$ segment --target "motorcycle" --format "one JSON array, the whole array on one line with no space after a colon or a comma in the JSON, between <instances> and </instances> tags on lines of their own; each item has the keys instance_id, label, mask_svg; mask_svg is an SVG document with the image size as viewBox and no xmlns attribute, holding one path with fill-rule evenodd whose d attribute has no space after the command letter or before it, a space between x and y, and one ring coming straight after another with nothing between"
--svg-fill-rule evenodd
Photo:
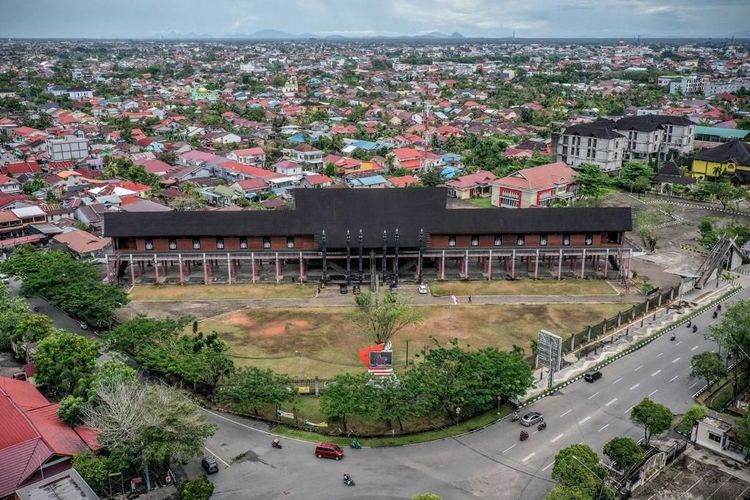
<instances>
[{"instance_id":1,"label":"motorcycle","mask_svg":"<svg viewBox=\"0 0 750 500\"><path fill-rule=\"evenodd\" d=\"M674 334L672 336L671 334L670 341L675 341L676 337Z\"/></svg>"},{"instance_id":2,"label":"motorcycle","mask_svg":"<svg viewBox=\"0 0 750 500\"><path fill-rule=\"evenodd\" d=\"M282 446L279 439L277 438L272 441L272 446L273 448L282 449Z\"/></svg>"},{"instance_id":3,"label":"motorcycle","mask_svg":"<svg viewBox=\"0 0 750 500\"><path fill-rule=\"evenodd\" d=\"M693 333L696 333L697 331L697 327L695 324L692 329Z\"/></svg>"},{"instance_id":4,"label":"motorcycle","mask_svg":"<svg viewBox=\"0 0 750 500\"><path fill-rule=\"evenodd\" d=\"M718 317L718 312L716 311L714 311L712 315L712 318L715 319Z\"/></svg>"},{"instance_id":5,"label":"motorcycle","mask_svg":"<svg viewBox=\"0 0 750 500\"><path fill-rule=\"evenodd\" d=\"M362 447L361 443L355 438L356 439L353 439L350 446L354 449L361 449Z\"/></svg>"},{"instance_id":6,"label":"motorcycle","mask_svg":"<svg viewBox=\"0 0 750 500\"><path fill-rule=\"evenodd\" d=\"M546 422L543 422L539 424L537 428L538 431L543 431L547 426Z\"/></svg>"},{"instance_id":7,"label":"motorcycle","mask_svg":"<svg viewBox=\"0 0 750 500\"><path fill-rule=\"evenodd\" d=\"M687 328L690 329L692 325L692 321L690 320L689 320L686 325Z\"/></svg>"},{"instance_id":8,"label":"motorcycle","mask_svg":"<svg viewBox=\"0 0 750 500\"><path fill-rule=\"evenodd\" d=\"M524 441L529 438L529 434L525 431L521 431L520 436L520 441Z\"/></svg>"},{"instance_id":9,"label":"motorcycle","mask_svg":"<svg viewBox=\"0 0 750 500\"><path fill-rule=\"evenodd\" d=\"M520 418L518 414L519 413L514 413L513 418L512 416L511 422L515 422L519 420Z\"/></svg>"},{"instance_id":10,"label":"motorcycle","mask_svg":"<svg viewBox=\"0 0 750 500\"><path fill-rule=\"evenodd\" d=\"M721 304L717 304L717 311L721 311L722 307Z\"/></svg>"},{"instance_id":11,"label":"motorcycle","mask_svg":"<svg viewBox=\"0 0 750 500\"><path fill-rule=\"evenodd\" d=\"M350 486L355 486L355 482L354 481L348 474L344 474L343 481L345 485Z\"/></svg>"}]
</instances>

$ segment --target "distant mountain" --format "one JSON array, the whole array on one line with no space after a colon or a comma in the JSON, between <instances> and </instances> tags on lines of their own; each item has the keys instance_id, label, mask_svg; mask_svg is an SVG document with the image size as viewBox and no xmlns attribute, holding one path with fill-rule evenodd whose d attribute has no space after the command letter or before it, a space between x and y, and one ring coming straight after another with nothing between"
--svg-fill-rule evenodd
<instances>
[{"instance_id":1,"label":"distant mountain","mask_svg":"<svg viewBox=\"0 0 750 500\"><path fill-rule=\"evenodd\" d=\"M234 33L227 34L223 38L255 40L307 40L311 39L330 40L367 39L406 39L410 38L419 39L463 39L465 38L460 32L454 32L449 35L443 32L435 31L419 35L384 36L384 35L368 37L353 37L335 34L325 36L308 33L295 34L273 29L263 29L250 34ZM202 38L206 36L188 34L190 35L174 34L164 35L169 38Z\"/></svg>"},{"instance_id":2,"label":"distant mountain","mask_svg":"<svg viewBox=\"0 0 750 500\"><path fill-rule=\"evenodd\" d=\"M250 35L246 35L245 37L251 39L263 39L267 40L290 39L296 39L303 38L305 35L299 35L272 29L263 29L265 30L260 30Z\"/></svg>"}]
</instances>

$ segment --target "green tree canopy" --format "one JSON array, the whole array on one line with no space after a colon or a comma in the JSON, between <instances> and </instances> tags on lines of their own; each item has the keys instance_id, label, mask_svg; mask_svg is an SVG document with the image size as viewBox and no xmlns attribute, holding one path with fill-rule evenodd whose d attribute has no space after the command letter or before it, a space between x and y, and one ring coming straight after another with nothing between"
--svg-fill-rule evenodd
<instances>
[{"instance_id":1,"label":"green tree canopy","mask_svg":"<svg viewBox=\"0 0 750 500\"><path fill-rule=\"evenodd\" d=\"M626 437L615 437L605 444L603 450L604 454L614 463L616 467L625 472L637 465L641 463L644 458L644 453L642 449L632 438Z\"/></svg>"},{"instance_id":2,"label":"green tree canopy","mask_svg":"<svg viewBox=\"0 0 750 500\"><path fill-rule=\"evenodd\" d=\"M418 175L423 185L429 187L434 187L444 183L444 180L440 173L436 168L430 168Z\"/></svg>"},{"instance_id":3,"label":"green tree canopy","mask_svg":"<svg viewBox=\"0 0 750 500\"><path fill-rule=\"evenodd\" d=\"M423 316L420 311L407 304L395 293L387 292L382 299L376 294L367 294L363 293L356 296L357 310L355 314L355 320L363 324L366 332L375 343L387 343L398 332L409 325L420 322Z\"/></svg>"},{"instance_id":4,"label":"green tree canopy","mask_svg":"<svg viewBox=\"0 0 750 500\"><path fill-rule=\"evenodd\" d=\"M599 165L591 164L583 164L576 177L577 191L579 195L592 198L597 199L607 193L611 185L612 181L610 177L600 169Z\"/></svg>"},{"instance_id":5,"label":"green tree canopy","mask_svg":"<svg viewBox=\"0 0 750 500\"><path fill-rule=\"evenodd\" d=\"M224 404L228 404L237 411L244 412L251 410L257 415L261 406L272 406L277 407L294 396L289 377L283 374L278 374L268 369L264 370L254 367L245 367L237 370L233 373L220 385L217 395L217 400Z\"/></svg>"},{"instance_id":6,"label":"green tree canopy","mask_svg":"<svg viewBox=\"0 0 750 500\"><path fill-rule=\"evenodd\" d=\"M644 436L646 445L648 445L652 436L660 434L668 430L672 423L673 415L669 408L648 398L644 398L641 402L632 409L630 417L632 422L644 427Z\"/></svg>"},{"instance_id":7,"label":"green tree canopy","mask_svg":"<svg viewBox=\"0 0 750 500\"><path fill-rule=\"evenodd\" d=\"M706 333L706 337L713 340L733 354L735 360L740 360L747 359L750 352L750 301L746 300L740 300L726 307L725 311L721 316L718 324L714 324L709 326ZM738 385L738 370L734 370L733 395L736 396Z\"/></svg>"},{"instance_id":8,"label":"green tree canopy","mask_svg":"<svg viewBox=\"0 0 750 500\"><path fill-rule=\"evenodd\" d=\"M617 179L617 184L622 188L640 192L648 188L655 174L654 170L650 166L644 162L638 161L629 161L623 165L620 175Z\"/></svg>"},{"instance_id":9,"label":"green tree canopy","mask_svg":"<svg viewBox=\"0 0 750 500\"><path fill-rule=\"evenodd\" d=\"M552 471L552 478L559 482L550 498L560 499L567 498L586 498L590 499L601 498L615 498L614 494L606 485L604 481L607 476L607 470L599 461L599 457L587 444L575 444L562 449L556 454Z\"/></svg>"},{"instance_id":10,"label":"green tree canopy","mask_svg":"<svg viewBox=\"0 0 750 500\"><path fill-rule=\"evenodd\" d=\"M717 352L703 352L694 355L691 360L691 377L697 377L705 379L707 385L713 381L724 376L726 371L723 360Z\"/></svg>"},{"instance_id":11,"label":"green tree canopy","mask_svg":"<svg viewBox=\"0 0 750 500\"><path fill-rule=\"evenodd\" d=\"M708 415L708 408L701 404L696 404L691 407L685 414L683 417L682 427L688 429L692 429L695 422L702 419Z\"/></svg>"},{"instance_id":12,"label":"green tree canopy","mask_svg":"<svg viewBox=\"0 0 750 500\"><path fill-rule=\"evenodd\" d=\"M368 414L374 403L373 388L368 385L369 374L352 374L344 373L336 376L327 386L320 399L320 409L325 416L330 419L336 419L340 421L345 432L347 431L347 416Z\"/></svg>"},{"instance_id":13,"label":"green tree canopy","mask_svg":"<svg viewBox=\"0 0 750 500\"><path fill-rule=\"evenodd\" d=\"M214 492L214 485L205 474L193 480L183 481L179 487L179 498L182 500L209 500Z\"/></svg>"},{"instance_id":14,"label":"green tree canopy","mask_svg":"<svg viewBox=\"0 0 750 500\"><path fill-rule=\"evenodd\" d=\"M96 359L99 355L100 344L96 341L68 332L57 332L43 339L39 343L34 359L37 370L36 379L37 383L44 386L53 393L64 396L78 392L83 383L94 373Z\"/></svg>"}]
</instances>

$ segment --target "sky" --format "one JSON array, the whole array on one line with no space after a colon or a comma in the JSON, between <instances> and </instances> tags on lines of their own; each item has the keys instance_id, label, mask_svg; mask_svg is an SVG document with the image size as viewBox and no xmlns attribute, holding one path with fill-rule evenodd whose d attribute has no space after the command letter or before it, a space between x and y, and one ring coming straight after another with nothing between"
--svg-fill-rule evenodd
<instances>
[{"instance_id":1,"label":"sky","mask_svg":"<svg viewBox=\"0 0 750 500\"><path fill-rule=\"evenodd\" d=\"M614 37L618 38L647 37L750 37L750 0L0 0L0 37L63 38L144 38L182 34L196 34L220 37L235 34L251 34L259 30L273 29L291 33L310 33L323 36L335 34L354 37L414 35L435 31L447 33L459 32L466 36L506 37L515 33L517 37Z\"/></svg>"}]
</instances>

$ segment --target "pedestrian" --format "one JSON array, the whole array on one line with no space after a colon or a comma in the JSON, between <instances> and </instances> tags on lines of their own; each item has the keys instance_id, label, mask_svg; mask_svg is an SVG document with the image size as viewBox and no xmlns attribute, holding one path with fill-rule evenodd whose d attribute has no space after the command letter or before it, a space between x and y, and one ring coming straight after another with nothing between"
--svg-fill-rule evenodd
<instances>
[{"instance_id":1,"label":"pedestrian","mask_svg":"<svg viewBox=\"0 0 750 500\"><path fill-rule=\"evenodd\" d=\"M472 303L472 297L470 294L468 297L468 303Z\"/></svg>"}]
</instances>

